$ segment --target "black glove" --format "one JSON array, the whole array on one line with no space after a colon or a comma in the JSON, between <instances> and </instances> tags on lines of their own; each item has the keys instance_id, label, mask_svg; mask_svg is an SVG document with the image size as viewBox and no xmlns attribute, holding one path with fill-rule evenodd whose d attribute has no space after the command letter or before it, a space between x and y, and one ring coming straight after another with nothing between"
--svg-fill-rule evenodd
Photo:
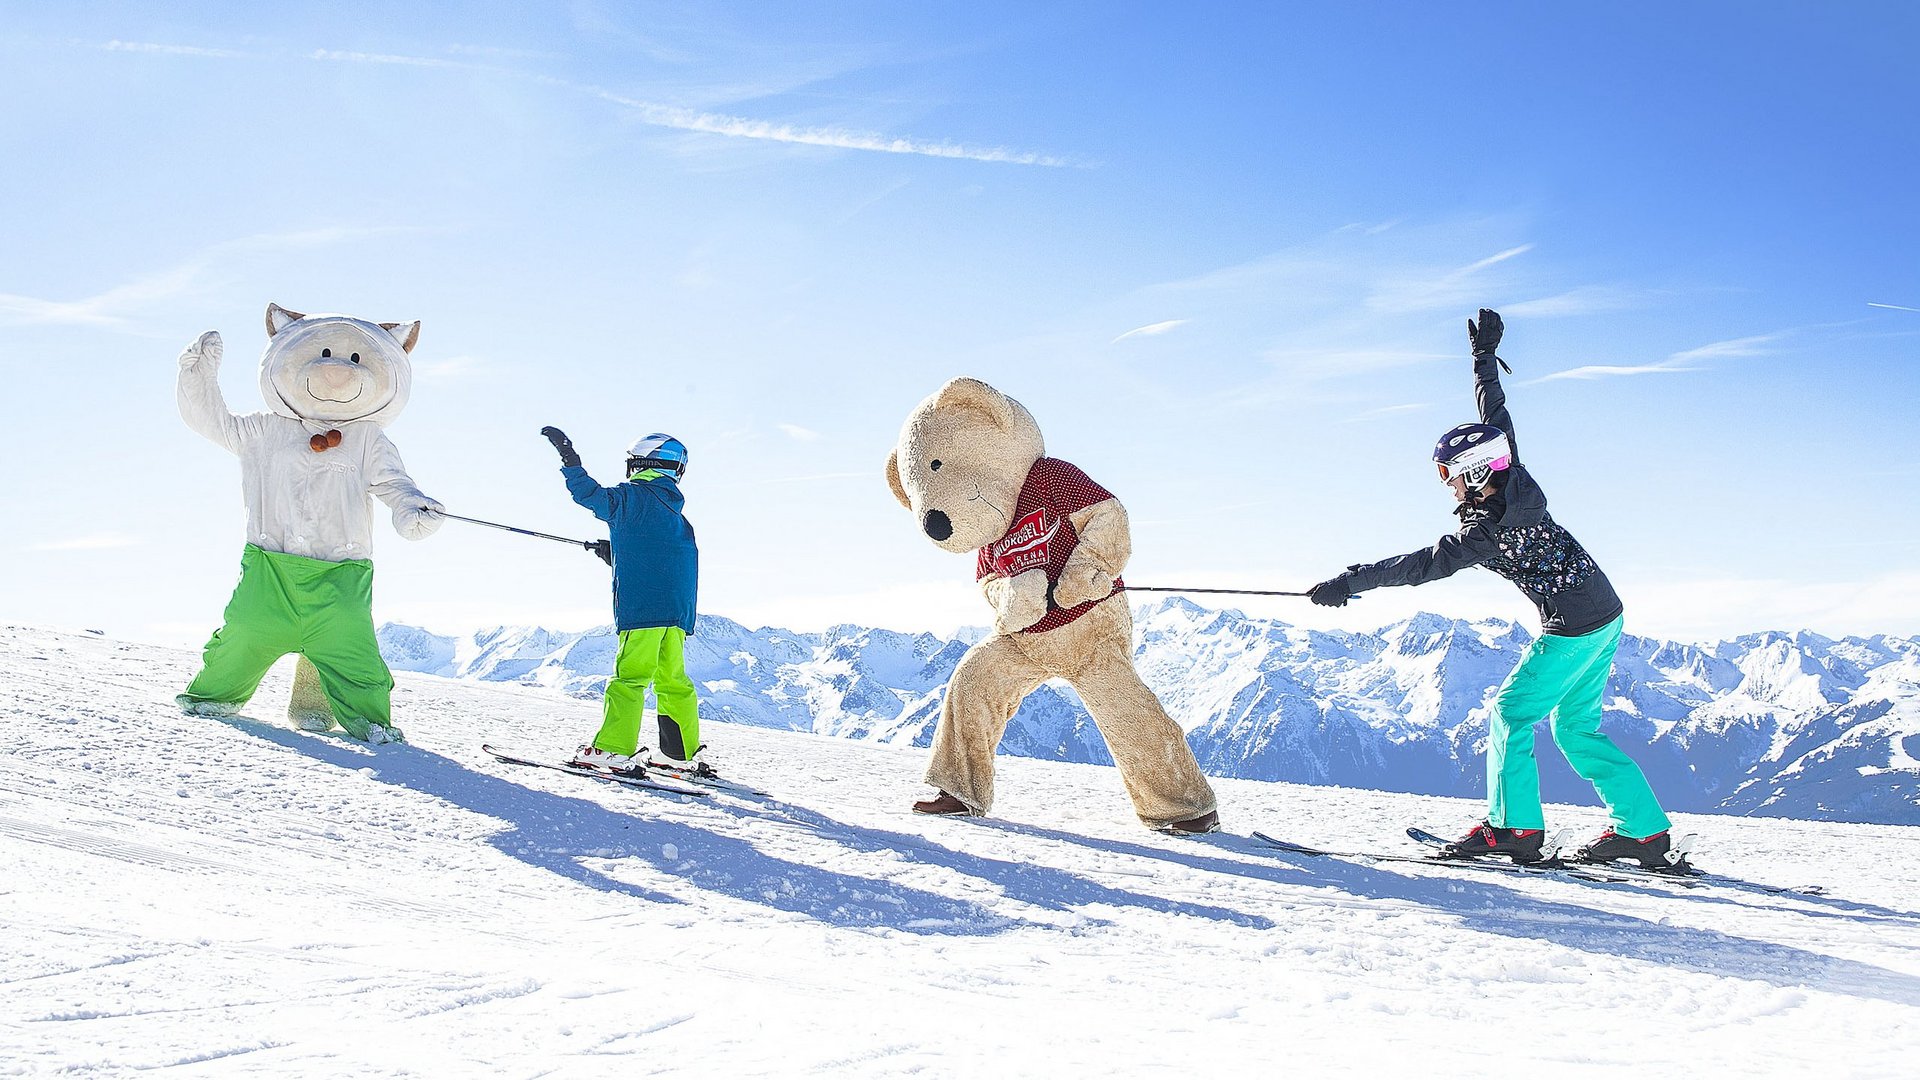
<instances>
[{"instance_id":1,"label":"black glove","mask_svg":"<svg viewBox=\"0 0 1920 1080\"><path fill-rule=\"evenodd\" d=\"M612 567L612 560L610 540L598 540L586 543L587 548L608 565Z\"/></svg>"},{"instance_id":2,"label":"black glove","mask_svg":"<svg viewBox=\"0 0 1920 1080\"><path fill-rule=\"evenodd\" d=\"M1312 587L1308 595L1313 603L1320 606L1339 607L1345 606L1352 595L1349 578L1344 573Z\"/></svg>"},{"instance_id":3,"label":"black glove","mask_svg":"<svg viewBox=\"0 0 1920 1080\"><path fill-rule=\"evenodd\" d=\"M562 430L552 426L547 426L540 429L540 434L548 439L559 454L563 467L576 467L581 465L581 460L570 439Z\"/></svg>"},{"instance_id":4,"label":"black glove","mask_svg":"<svg viewBox=\"0 0 1920 1080\"><path fill-rule=\"evenodd\" d=\"M1467 329L1473 353L1477 356L1482 354L1495 352L1501 341L1504 329L1502 319L1496 310L1480 308L1477 327L1473 319L1467 320Z\"/></svg>"}]
</instances>

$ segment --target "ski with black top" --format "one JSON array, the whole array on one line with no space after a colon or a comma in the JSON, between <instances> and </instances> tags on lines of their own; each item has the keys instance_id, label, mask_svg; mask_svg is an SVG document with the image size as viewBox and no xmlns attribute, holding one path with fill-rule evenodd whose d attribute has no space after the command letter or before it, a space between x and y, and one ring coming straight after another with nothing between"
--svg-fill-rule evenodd
<instances>
[{"instance_id":1,"label":"ski with black top","mask_svg":"<svg viewBox=\"0 0 1920 1080\"><path fill-rule=\"evenodd\" d=\"M1254 839L1271 848L1299 855L1376 862L1406 863L1442 869L1530 875L1567 877L1579 880L1620 884L1630 883L1632 879L1613 874L1611 866L1567 863L1555 857L1524 865L1488 857L1450 859L1427 856L1319 849L1287 841L1256 831L1251 834Z\"/></svg>"},{"instance_id":2,"label":"ski with black top","mask_svg":"<svg viewBox=\"0 0 1920 1080\"><path fill-rule=\"evenodd\" d=\"M598 769L585 768L554 760L543 760L484 744L481 749L500 761L511 764L549 769L585 778L603 781L641 789L693 797L707 797L711 792L694 787L661 782L644 776L621 774Z\"/></svg>"},{"instance_id":3,"label":"ski with black top","mask_svg":"<svg viewBox=\"0 0 1920 1080\"><path fill-rule=\"evenodd\" d=\"M1821 885L1783 886L1758 883L1702 870L1692 865L1688 858L1694 837L1686 834L1674 842L1668 868L1656 869L1624 862L1590 863L1559 859L1560 866L1590 867L1634 879L1672 882L1689 887L1711 885L1772 895L1827 896L1827 889ZM1450 842L1422 829L1410 828L1406 831L1410 838L1431 847L1439 848Z\"/></svg>"},{"instance_id":4,"label":"ski with black top","mask_svg":"<svg viewBox=\"0 0 1920 1080\"><path fill-rule=\"evenodd\" d=\"M1623 863L1591 863L1558 857L1557 851L1564 829L1542 847L1550 856L1534 863L1518 864L1488 856L1461 858L1328 850L1309 847L1255 832L1253 838L1273 848L1297 854L1379 862L1410 863L1445 869L1542 875L1616 884L1670 884L1686 888L1719 887L1765 895L1803 896L1825 898L1828 891L1821 885L1807 885L1798 887L1770 885L1703 871L1685 861L1686 849L1691 837L1683 838L1676 846L1681 859L1674 870L1659 871ZM1425 830L1410 827L1406 832L1411 839L1437 851L1451 842Z\"/></svg>"},{"instance_id":5,"label":"ski with black top","mask_svg":"<svg viewBox=\"0 0 1920 1080\"><path fill-rule=\"evenodd\" d=\"M684 763L658 760L649 757L646 761L647 771L662 773L682 782L738 796L765 799L773 798L770 793L723 777L713 772L709 767L689 768Z\"/></svg>"}]
</instances>

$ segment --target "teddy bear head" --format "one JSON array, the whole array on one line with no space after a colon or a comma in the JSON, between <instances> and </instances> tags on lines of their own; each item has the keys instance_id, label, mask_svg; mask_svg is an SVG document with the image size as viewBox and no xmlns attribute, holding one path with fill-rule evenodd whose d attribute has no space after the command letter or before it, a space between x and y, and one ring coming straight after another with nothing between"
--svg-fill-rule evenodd
<instances>
[{"instance_id":1,"label":"teddy bear head","mask_svg":"<svg viewBox=\"0 0 1920 1080\"><path fill-rule=\"evenodd\" d=\"M971 552L1001 537L1011 528L1018 495L1036 461L1045 455L1044 441L1036 421L1024 406L982 381L956 377L918 405L908 417L886 467L888 481L898 501L913 512L923 532L938 546L951 552Z\"/></svg>"},{"instance_id":2,"label":"teddy bear head","mask_svg":"<svg viewBox=\"0 0 1920 1080\"><path fill-rule=\"evenodd\" d=\"M270 304L265 317L270 340L261 360L260 381L263 397L274 413L294 419L341 424L367 420L383 426L404 410L410 391L411 371L409 354L418 339L420 323L377 323L337 314L301 314Z\"/></svg>"}]
</instances>

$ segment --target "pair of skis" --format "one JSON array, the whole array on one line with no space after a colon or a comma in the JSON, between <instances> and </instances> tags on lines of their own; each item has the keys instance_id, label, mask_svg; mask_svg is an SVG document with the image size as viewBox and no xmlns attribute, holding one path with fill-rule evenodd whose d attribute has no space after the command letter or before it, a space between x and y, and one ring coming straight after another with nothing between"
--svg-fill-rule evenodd
<instances>
[{"instance_id":1,"label":"pair of skis","mask_svg":"<svg viewBox=\"0 0 1920 1080\"><path fill-rule=\"evenodd\" d=\"M664 763L647 762L644 773L628 774L578 766L565 762L484 744L482 750L503 763L548 769L590 779L620 784L624 786L691 797L706 797L716 791L744 797L767 798L766 792L713 775Z\"/></svg>"},{"instance_id":2,"label":"pair of skis","mask_svg":"<svg viewBox=\"0 0 1920 1080\"><path fill-rule=\"evenodd\" d=\"M1684 837L1675 844L1669 868L1656 870L1632 864L1592 863L1561 858L1558 854L1568 830L1560 830L1542 846L1543 858L1535 863L1519 864L1489 856L1458 858L1319 849L1287 841L1259 832L1251 833L1255 840L1271 848L1303 856L1379 862L1409 863L1448 869L1560 877L1615 884L1654 882L1674 884L1690 888L1713 885L1773 895L1795 895L1824 896L1825 887L1813 885L1795 887L1767 885L1699 870L1688 861L1687 852L1692 836ZM1407 836L1437 853L1451 842L1420 828L1408 828Z\"/></svg>"}]
</instances>

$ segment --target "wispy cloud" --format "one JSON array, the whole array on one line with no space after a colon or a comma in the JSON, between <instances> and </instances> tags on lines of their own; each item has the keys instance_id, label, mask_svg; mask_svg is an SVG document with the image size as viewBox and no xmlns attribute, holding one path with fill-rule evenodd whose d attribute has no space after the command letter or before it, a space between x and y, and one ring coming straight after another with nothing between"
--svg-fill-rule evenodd
<instances>
[{"instance_id":1,"label":"wispy cloud","mask_svg":"<svg viewBox=\"0 0 1920 1080\"><path fill-rule=\"evenodd\" d=\"M861 151L1058 168L1090 166L1067 158L997 147L980 147L948 142L937 142L830 127L807 127L698 110L635 99L601 89L581 87L584 92L627 109L640 121L650 126L736 138Z\"/></svg>"},{"instance_id":2,"label":"wispy cloud","mask_svg":"<svg viewBox=\"0 0 1920 1080\"><path fill-rule=\"evenodd\" d=\"M817 441L822 437L819 432L799 425L781 422L776 425L779 430L789 437L798 441L807 442Z\"/></svg>"},{"instance_id":3,"label":"wispy cloud","mask_svg":"<svg viewBox=\"0 0 1920 1080\"><path fill-rule=\"evenodd\" d=\"M402 226L398 227L336 227L275 234L261 234L218 243L199 252L185 262L79 300L59 301L14 294L0 294L0 325L69 325L120 328L144 310L202 288L215 271L228 269L245 258L401 234L413 234L428 230Z\"/></svg>"},{"instance_id":4,"label":"wispy cloud","mask_svg":"<svg viewBox=\"0 0 1920 1080\"><path fill-rule=\"evenodd\" d=\"M118 549L137 546L140 542L137 538L122 533L105 533L32 544L30 550L47 552L66 551L92 551Z\"/></svg>"},{"instance_id":5,"label":"wispy cloud","mask_svg":"<svg viewBox=\"0 0 1920 1080\"><path fill-rule=\"evenodd\" d=\"M481 66L440 58L321 49L315 49L309 58L320 61L439 68L473 67Z\"/></svg>"},{"instance_id":6,"label":"wispy cloud","mask_svg":"<svg viewBox=\"0 0 1920 1080\"><path fill-rule=\"evenodd\" d=\"M101 48L111 51L220 58L239 58L251 55L240 51L220 48L113 40L102 44Z\"/></svg>"},{"instance_id":7,"label":"wispy cloud","mask_svg":"<svg viewBox=\"0 0 1920 1080\"><path fill-rule=\"evenodd\" d=\"M1471 306L1470 302L1484 294L1485 287L1474 279L1484 271L1525 254L1535 248L1531 242L1505 249L1492 255L1433 277L1390 282L1377 289L1368 299L1368 305L1375 310L1396 311L1429 310L1440 308Z\"/></svg>"},{"instance_id":8,"label":"wispy cloud","mask_svg":"<svg viewBox=\"0 0 1920 1080\"><path fill-rule=\"evenodd\" d=\"M1510 248L1466 266L1454 272L1448 277L1463 277L1514 258L1531 251L1535 245L1530 242Z\"/></svg>"},{"instance_id":9,"label":"wispy cloud","mask_svg":"<svg viewBox=\"0 0 1920 1080\"><path fill-rule=\"evenodd\" d=\"M1114 338L1110 344L1116 344L1121 341L1136 337L1159 336L1185 324L1190 320L1182 319L1175 319L1151 324L1135 328L1121 334Z\"/></svg>"},{"instance_id":10,"label":"wispy cloud","mask_svg":"<svg viewBox=\"0 0 1920 1080\"><path fill-rule=\"evenodd\" d=\"M1920 308L1884 303L1868 302L1867 306L1877 308L1910 312L1920 312Z\"/></svg>"},{"instance_id":11,"label":"wispy cloud","mask_svg":"<svg viewBox=\"0 0 1920 1080\"><path fill-rule=\"evenodd\" d=\"M1583 286L1554 295L1531 300L1503 304L1500 310L1504 316L1512 318L1541 318L1570 317L1625 309L1644 303L1646 294L1633 290L1610 286Z\"/></svg>"},{"instance_id":12,"label":"wispy cloud","mask_svg":"<svg viewBox=\"0 0 1920 1080\"><path fill-rule=\"evenodd\" d=\"M1530 385L1560 380L1589 380L1650 374L1673 373L1697 370L1696 368L1680 365L1670 360L1642 365L1589 365L1554 373L1529 381L1523 385Z\"/></svg>"},{"instance_id":13,"label":"wispy cloud","mask_svg":"<svg viewBox=\"0 0 1920 1080\"><path fill-rule=\"evenodd\" d=\"M513 68L433 57L319 49L309 54L311 59L325 62L482 70L572 91L621 107L640 122L649 126L735 138L850 150L1055 168L1091 166L1068 158L1001 147L986 147L881 134L829 126L803 126L641 100L601 88Z\"/></svg>"},{"instance_id":14,"label":"wispy cloud","mask_svg":"<svg viewBox=\"0 0 1920 1080\"><path fill-rule=\"evenodd\" d=\"M1762 355L1772 351L1768 346L1783 336L1780 332L1727 340L1706 345L1673 354L1670 360L1686 363L1708 359Z\"/></svg>"},{"instance_id":15,"label":"wispy cloud","mask_svg":"<svg viewBox=\"0 0 1920 1080\"><path fill-rule=\"evenodd\" d=\"M838 127L789 124L638 99L600 88L497 64L438 57L319 48L305 55L316 62L482 71L569 90L621 107L645 125L725 137L858 151L1053 168L1091 168L1093 163L1061 156L1014 149L890 135ZM102 45L108 50L202 57L237 57L250 55L226 49L114 41ZM447 48L450 53L506 58L539 55L455 45Z\"/></svg>"},{"instance_id":16,"label":"wispy cloud","mask_svg":"<svg viewBox=\"0 0 1920 1080\"><path fill-rule=\"evenodd\" d=\"M1554 373L1528 381L1528 385L1560 380L1585 380L1697 371L1702 369L1702 362L1715 359L1763 355L1772 351L1767 346L1783 335L1776 333L1726 340L1675 353L1661 361L1639 365L1589 365Z\"/></svg>"}]
</instances>

